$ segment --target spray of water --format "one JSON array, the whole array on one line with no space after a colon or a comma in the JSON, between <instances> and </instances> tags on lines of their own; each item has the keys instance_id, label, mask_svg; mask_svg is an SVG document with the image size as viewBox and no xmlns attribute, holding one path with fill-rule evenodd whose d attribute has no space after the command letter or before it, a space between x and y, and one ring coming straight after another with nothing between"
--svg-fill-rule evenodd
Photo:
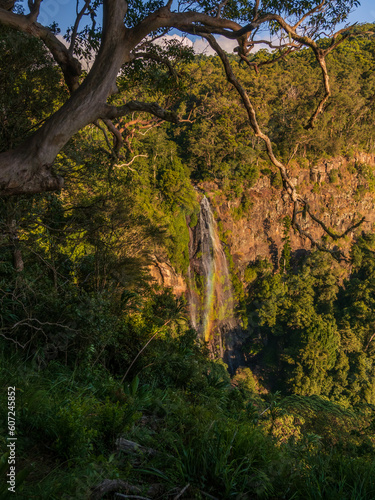
<instances>
[{"instance_id":1,"label":"spray of water","mask_svg":"<svg viewBox=\"0 0 375 500\"><path fill-rule=\"evenodd\" d=\"M205 341L215 345L215 350L219 349L221 358L224 354L224 350L227 346L226 334L230 332L236 328L236 321L234 317L234 302L227 260L221 241L220 241L216 222L207 198L203 197L200 206L200 212L199 221L194 233L195 243L190 246L196 250L193 259L195 266L199 271L201 287L198 294L195 284L195 278L193 270L189 267L189 302L191 322L192 326L198 330ZM218 347L215 342L220 342Z\"/></svg>"}]
</instances>

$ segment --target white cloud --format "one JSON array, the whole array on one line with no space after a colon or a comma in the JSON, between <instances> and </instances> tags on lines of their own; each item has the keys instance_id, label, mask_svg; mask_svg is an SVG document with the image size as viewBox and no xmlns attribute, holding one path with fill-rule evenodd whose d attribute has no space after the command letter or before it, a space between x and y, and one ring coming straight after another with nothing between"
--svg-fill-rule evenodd
<instances>
[{"instance_id":1,"label":"white cloud","mask_svg":"<svg viewBox=\"0 0 375 500\"><path fill-rule=\"evenodd\" d=\"M238 46L238 44L237 40L232 40L227 38L223 36L218 36L217 39L217 41L222 48L224 50L228 53L233 53L234 49L234 48Z\"/></svg>"},{"instance_id":2,"label":"white cloud","mask_svg":"<svg viewBox=\"0 0 375 500\"><path fill-rule=\"evenodd\" d=\"M193 42L188 37L175 34L171 35L164 35L163 37L156 39L153 43L157 45L162 46L167 42L171 40L175 40L189 47L193 47Z\"/></svg>"},{"instance_id":3,"label":"white cloud","mask_svg":"<svg viewBox=\"0 0 375 500\"><path fill-rule=\"evenodd\" d=\"M61 34L57 34L56 37L59 41L63 43L66 47L69 47L69 44L68 43Z\"/></svg>"},{"instance_id":4,"label":"white cloud","mask_svg":"<svg viewBox=\"0 0 375 500\"><path fill-rule=\"evenodd\" d=\"M215 52L208 43L205 39L201 38L194 41L193 48L195 53L198 54L212 55L216 53Z\"/></svg>"},{"instance_id":5,"label":"white cloud","mask_svg":"<svg viewBox=\"0 0 375 500\"><path fill-rule=\"evenodd\" d=\"M201 38L196 40L193 45L194 50L196 54L203 53L209 55L214 55L215 51L211 47L205 39ZM218 43L221 47L224 50L228 53L233 53L234 48L238 46L238 44L236 40L227 39L226 37L218 35L216 39Z\"/></svg>"},{"instance_id":6,"label":"white cloud","mask_svg":"<svg viewBox=\"0 0 375 500\"><path fill-rule=\"evenodd\" d=\"M198 38L194 41L190 39L186 36L181 36L177 34L171 35L166 35L157 40L156 39L154 43L158 45L163 45L165 41L174 40L179 41L185 45L193 48L195 53L198 54L204 53L206 55L214 55L215 52L210 46L206 40L202 38ZM234 48L238 45L236 40L232 40L228 39L223 36L217 36L216 38L221 47L228 53L232 53Z\"/></svg>"}]
</instances>

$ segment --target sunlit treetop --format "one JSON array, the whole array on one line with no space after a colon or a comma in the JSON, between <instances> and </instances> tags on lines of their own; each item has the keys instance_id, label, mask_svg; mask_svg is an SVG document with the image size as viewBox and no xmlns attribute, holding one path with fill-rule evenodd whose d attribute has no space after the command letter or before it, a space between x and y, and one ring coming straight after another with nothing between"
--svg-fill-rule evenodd
<instances>
[{"instance_id":1,"label":"sunlit treetop","mask_svg":"<svg viewBox=\"0 0 375 500\"><path fill-rule=\"evenodd\" d=\"M266 42L271 50L273 60L305 47L312 49L321 68L325 93L308 125L313 126L330 95L329 79L324 57L351 34L351 26L342 27L353 7L358 5L357 0L299 1L256 0L255 2L226 0L219 2L208 0L197 2L186 0L177 3L172 0L163 1L117 0L77 0L76 6L72 8L72 19L75 19L67 33L65 44L55 31L58 20L48 19L49 27L38 22L43 0L28 0L28 6L23 13L15 5L15 0L0 0L0 24L41 39L60 69L71 95L62 108L52 115L15 150L0 153L0 194L29 193L60 189L64 180L53 173L52 167L56 156L72 136L87 125L102 120L114 138L115 150L121 146L122 139L115 123L119 118L135 112L145 112L167 121L178 122L181 118L155 103L131 101L118 105L108 100L118 92L117 79L121 69L137 60L152 60L166 66L172 75L171 62L175 48L170 46L164 53L153 49L153 42L172 29L206 38L216 53L221 50L213 36L220 35L238 42L237 56L257 71L259 65L250 60L249 56L257 44ZM90 55L93 60L88 74L82 72L81 59ZM264 28L274 35L263 41L259 34ZM329 36L332 41L322 49L318 39ZM341 28L335 32L338 24Z\"/></svg>"}]
</instances>

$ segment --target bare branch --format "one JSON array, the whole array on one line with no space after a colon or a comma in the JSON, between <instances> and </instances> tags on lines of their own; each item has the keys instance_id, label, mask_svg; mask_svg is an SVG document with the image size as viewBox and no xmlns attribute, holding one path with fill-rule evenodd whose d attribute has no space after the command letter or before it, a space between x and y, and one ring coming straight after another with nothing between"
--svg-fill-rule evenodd
<instances>
[{"instance_id":1,"label":"bare branch","mask_svg":"<svg viewBox=\"0 0 375 500\"><path fill-rule=\"evenodd\" d=\"M309 233L302 229L301 225L297 222L298 206L299 208L298 201L294 203L293 208L292 227L297 230L300 235L305 237L310 240L312 246L318 248L318 250L331 254L334 259L340 261L338 260L343 260L348 261L347 257L343 253L341 250L332 250L322 245L314 238Z\"/></svg>"},{"instance_id":2,"label":"bare branch","mask_svg":"<svg viewBox=\"0 0 375 500\"><path fill-rule=\"evenodd\" d=\"M131 53L140 43L148 44L150 33L176 28L189 33L207 35L220 34L228 38L237 40L242 54L246 56L249 52L249 39L263 23L276 22L293 39L295 48L302 46L309 47L320 57L325 87L325 95L310 123L312 124L323 108L330 94L328 76L325 66L324 55L312 37L317 35L317 27L304 30L310 37L301 35L296 28L301 32L301 23L291 27L281 16L274 14L259 14L260 2L256 1L253 20L244 27L232 20L191 10L183 12L171 12L172 0L167 0L166 5L148 15L134 27L128 29L123 22L127 7L125 0L103 0L103 24L101 45L93 66L84 81L80 85L81 65L72 55L77 38L79 20L88 12L93 16L89 0L84 0L84 8L78 11L69 49L48 29L36 22L37 14L41 0L30 0L30 16L15 14L0 7L0 23L41 39L45 44L62 70L72 95L57 112L44 122L42 126L15 149L0 154L0 194L5 195L32 193L61 189L64 180L53 172L53 164L57 155L72 136L87 125L99 119L111 120L135 111L151 113L160 119L177 123L182 122L175 113L163 109L155 103L141 103L134 101L119 107L106 105L108 97L116 91L116 79L123 64L131 62ZM270 157L280 171L285 168L274 156L269 138L260 131L251 102L244 97L247 111L255 133L264 140ZM122 138L110 123L109 128L116 139L114 149L121 145ZM342 31L337 35L328 51L333 50L345 35ZM295 193L287 176L283 176L283 181L290 193ZM313 9L299 19L300 23L314 13ZM7 0L0 0L3 7Z\"/></svg>"},{"instance_id":3,"label":"bare branch","mask_svg":"<svg viewBox=\"0 0 375 500\"><path fill-rule=\"evenodd\" d=\"M346 231L339 235L334 233L317 217L311 211L308 203L298 194L294 185L289 177L286 166L275 157L271 141L269 137L262 132L257 121L255 110L247 93L236 77L233 71L227 56L216 40L212 35L201 35L207 39L211 46L218 54L224 66L228 81L235 87L241 98L248 115L250 124L256 136L262 139L266 146L268 156L271 161L278 169L282 178L283 184L293 204L294 209L292 223L294 228L302 235L308 238L312 243L320 249L345 258L341 251L332 251L327 249L318 243L312 236L302 229L297 220L297 216L299 204L303 204L312 220L318 224L324 231L336 241L358 227L365 221L364 217L358 222L350 226Z\"/></svg>"},{"instance_id":4,"label":"bare branch","mask_svg":"<svg viewBox=\"0 0 375 500\"><path fill-rule=\"evenodd\" d=\"M34 0L28 0L28 5L30 12L27 16L27 17L31 22L35 22L37 19L39 14L40 6L42 0L38 0L32 1Z\"/></svg>"},{"instance_id":5,"label":"bare branch","mask_svg":"<svg viewBox=\"0 0 375 500\"><path fill-rule=\"evenodd\" d=\"M329 48L325 50L320 48L316 42L310 37L301 35L296 31L295 27L299 25L298 23L293 27L288 24L281 16L275 15L274 19L291 37L294 40L303 46L310 47L313 51L322 71L323 81L325 93L305 128L312 128L317 118L322 112L326 103L328 100L331 94L328 71L326 65L325 56L347 38L350 34L350 30L353 26L338 31L333 37L332 43ZM306 17L318 9L319 5L317 8L312 10L310 13L306 14ZM337 40L337 37L344 32L344 34L341 39Z\"/></svg>"},{"instance_id":6,"label":"bare branch","mask_svg":"<svg viewBox=\"0 0 375 500\"><path fill-rule=\"evenodd\" d=\"M166 58L161 57L158 55L154 53L150 52L139 52L132 54L132 58L137 59L148 59L157 62L161 63L167 67L170 74L172 76L177 79L181 76L180 75L173 67L170 61Z\"/></svg>"},{"instance_id":7,"label":"bare branch","mask_svg":"<svg viewBox=\"0 0 375 500\"><path fill-rule=\"evenodd\" d=\"M190 483L188 483L174 498L173 500L177 500L182 497L182 496L187 490L190 486Z\"/></svg>"},{"instance_id":8,"label":"bare branch","mask_svg":"<svg viewBox=\"0 0 375 500\"><path fill-rule=\"evenodd\" d=\"M257 20L258 16L258 15L260 0L256 0L254 7L254 12L253 21Z\"/></svg>"},{"instance_id":9,"label":"bare branch","mask_svg":"<svg viewBox=\"0 0 375 500\"><path fill-rule=\"evenodd\" d=\"M127 495L119 493L115 493L115 497L120 498L126 499L141 500L152 500L148 497L146 497L138 495Z\"/></svg>"},{"instance_id":10,"label":"bare branch","mask_svg":"<svg viewBox=\"0 0 375 500\"><path fill-rule=\"evenodd\" d=\"M77 0L77 14L76 18L71 37L71 40L70 45L68 51L69 55L72 56L74 51L74 48L78 31L79 25L82 18L86 12L90 4L90 0L85 0L85 3L82 9L78 13L78 4L79 0Z\"/></svg>"},{"instance_id":11,"label":"bare branch","mask_svg":"<svg viewBox=\"0 0 375 500\"><path fill-rule=\"evenodd\" d=\"M79 84L79 77L81 73L81 65L78 60L70 55L66 46L47 28L33 21L37 11L34 10L31 16L16 14L0 8L0 23L28 34L42 40L49 50L57 63L61 68L63 72L65 80L71 92L78 88ZM35 7L40 4L40 0L36 0Z\"/></svg>"},{"instance_id":12,"label":"bare branch","mask_svg":"<svg viewBox=\"0 0 375 500\"><path fill-rule=\"evenodd\" d=\"M248 66L254 68L257 73L258 73L259 69L259 67L267 65L271 65L282 59L283 59L292 52L293 52L298 49L293 46L289 47L288 47L286 51L282 52L281 52L279 56L275 56L271 59L270 60L257 62L251 61L248 60L247 56L241 53L240 54L241 59L245 61Z\"/></svg>"},{"instance_id":13,"label":"bare branch","mask_svg":"<svg viewBox=\"0 0 375 500\"><path fill-rule=\"evenodd\" d=\"M157 117L170 122L175 123L179 123L180 121L179 117L173 112L168 111L162 108L156 103L147 103L136 101L131 101L126 104L118 107L114 106L106 105L103 108L103 112L101 113L101 117L104 118L114 119L131 113L135 111L142 112L150 113Z\"/></svg>"},{"instance_id":14,"label":"bare branch","mask_svg":"<svg viewBox=\"0 0 375 500\"><path fill-rule=\"evenodd\" d=\"M368 351L367 350L370 344L375 337L375 333L373 333L370 338L365 348L364 347L364 351Z\"/></svg>"},{"instance_id":15,"label":"bare branch","mask_svg":"<svg viewBox=\"0 0 375 500\"><path fill-rule=\"evenodd\" d=\"M208 33L220 31L218 34L223 34L229 38L235 39L257 27L268 20L272 20L273 15L267 15L243 28L239 24L234 21L208 15L193 11L181 12L171 12L168 8L164 7L144 18L138 25L129 30L129 36L136 47L150 32L162 28L170 28L174 27L184 31L203 31L207 28Z\"/></svg>"},{"instance_id":16,"label":"bare branch","mask_svg":"<svg viewBox=\"0 0 375 500\"><path fill-rule=\"evenodd\" d=\"M224 1L220 2L217 8L216 18L217 16L217 18L221 17L222 10L226 5L228 2L228 0L222 0Z\"/></svg>"},{"instance_id":17,"label":"bare branch","mask_svg":"<svg viewBox=\"0 0 375 500\"><path fill-rule=\"evenodd\" d=\"M114 138L114 141L113 150L116 156L117 156L120 150L123 146L123 140L121 132L120 132L110 119L103 119L103 123L104 122L108 129L112 134Z\"/></svg>"},{"instance_id":18,"label":"bare branch","mask_svg":"<svg viewBox=\"0 0 375 500\"><path fill-rule=\"evenodd\" d=\"M0 333L0 336L7 340L8 340L14 343L19 346L23 349L25 349L27 345L33 339L30 339L23 345L16 340L6 336L4 334Z\"/></svg>"},{"instance_id":19,"label":"bare branch","mask_svg":"<svg viewBox=\"0 0 375 500\"><path fill-rule=\"evenodd\" d=\"M318 48L313 48L314 53L322 72L325 93L323 97L319 103L315 111L305 127L307 129L313 128L317 118L324 110L325 105L329 98L331 94L328 71L327 69L325 57L329 53L340 44L342 43L349 37L350 33L347 29L343 29L336 33L333 37L331 45L325 50ZM338 35L344 32L346 31L341 38L337 40Z\"/></svg>"},{"instance_id":20,"label":"bare branch","mask_svg":"<svg viewBox=\"0 0 375 500\"><path fill-rule=\"evenodd\" d=\"M362 219L356 223L355 223L348 228L342 233L341 234L337 234L333 232L319 219L312 213L309 204L306 202L304 202L306 207L306 211L315 222L319 224L322 228L332 239L337 240L342 238L352 231L358 227L364 222L365 222L365 217L362 217Z\"/></svg>"},{"instance_id":21,"label":"bare branch","mask_svg":"<svg viewBox=\"0 0 375 500\"><path fill-rule=\"evenodd\" d=\"M324 53L319 49L315 51L316 58L320 66L322 73L325 92L324 96L318 104L315 111L312 115L304 129L310 129L314 127L315 122L317 118L323 111L325 105L329 98L331 94L330 86L329 81L329 76L326 64L325 57Z\"/></svg>"},{"instance_id":22,"label":"bare branch","mask_svg":"<svg viewBox=\"0 0 375 500\"><path fill-rule=\"evenodd\" d=\"M276 45L271 41L263 39L258 39L260 40L251 40L253 41L247 43L247 45L251 47L251 48L256 45L262 44L267 45L272 49L280 50L284 48L291 47L301 48L302 45L299 43L289 42L277 45Z\"/></svg>"},{"instance_id":23,"label":"bare branch","mask_svg":"<svg viewBox=\"0 0 375 500\"><path fill-rule=\"evenodd\" d=\"M159 39L165 36L170 30L170 28L168 28L164 30L159 34L152 37L146 37L143 43L138 44L136 48L138 50L142 50L146 47L149 47L154 41Z\"/></svg>"},{"instance_id":24,"label":"bare branch","mask_svg":"<svg viewBox=\"0 0 375 500\"><path fill-rule=\"evenodd\" d=\"M342 29L337 32L332 36L332 40L331 44L325 51L325 56L329 53L334 49L340 44L347 40L350 35L353 33L349 30L352 30L356 25L355 23L347 28ZM341 38L337 40L338 36L340 35L342 34Z\"/></svg>"},{"instance_id":25,"label":"bare branch","mask_svg":"<svg viewBox=\"0 0 375 500\"><path fill-rule=\"evenodd\" d=\"M211 46L218 54L222 61L229 82L235 87L241 98L247 112L251 126L255 134L255 136L261 138L265 143L268 155L271 161L279 170L281 174L287 190L293 201L297 200L298 196L293 185L290 180L287 174L286 168L275 156L273 150L271 141L268 136L263 133L258 124L254 107L247 93L234 74L228 59L225 53L212 35L201 35L207 39Z\"/></svg>"},{"instance_id":26,"label":"bare branch","mask_svg":"<svg viewBox=\"0 0 375 500\"><path fill-rule=\"evenodd\" d=\"M41 330L43 326L52 326L59 327L67 329L71 331L77 332L77 330L70 327L61 323L42 322L36 318L26 318L28 319L21 320L14 324L11 328L12 330L20 326L26 326L24 325L31 327L31 328ZM35 321L40 327L31 324L32 321Z\"/></svg>"},{"instance_id":27,"label":"bare branch","mask_svg":"<svg viewBox=\"0 0 375 500\"><path fill-rule=\"evenodd\" d=\"M130 162L121 164L113 165L117 168L120 168L127 167L131 170L135 172L133 169L130 169L130 166L137 158L142 157L146 157L147 159L148 155L146 154L140 154L135 156L134 156Z\"/></svg>"},{"instance_id":28,"label":"bare branch","mask_svg":"<svg viewBox=\"0 0 375 500\"><path fill-rule=\"evenodd\" d=\"M325 0L323 0L321 3L314 8L309 11L304 15L302 17L293 27L293 30L295 30L309 17L318 11L320 11L322 10L325 3Z\"/></svg>"},{"instance_id":29,"label":"bare branch","mask_svg":"<svg viewBox=\"0 0 375 500\"><path fill-rule=\"evenodd\" d=\"M94 122L93 122L96 127L103 133L105 141L111 152L112 154L113 152L112 146L108 137L108 135L106 131L103 127L102 128L97 120Z\"/></svg>"},{"instance_id":30,"label":"bare branch","mask_svg":"<svg viewBox=\"0 0 375 500\"><path fill-rule=\"evenodd\" d=\"M281 16L271 14L267 14L260 18L254 20L243 27L236 22L218 17L214 17L204 14L187 12L185 13L172 13L169 20L167 21L171 26L186 32L198 35L199 34L216 34L224 36L229 39L238 39L251 33L264 23L275 20Z\"/></svg>"},{"instance_id":31,"label":"bare branch","mask_svg":"<svg viewBox=\"0 0 375 500\"><path fill-rule=\"evenodd\" d=\"M168 325L171 321L171 319L165 321L161 328L155 332L141 349L137 354L129 366L122 379L121 380L121 384L123 384L129 372L136 361L142 353L151 342L156 336L158 334L159 334L164 326Z\"/></svg>"}]
</instances>

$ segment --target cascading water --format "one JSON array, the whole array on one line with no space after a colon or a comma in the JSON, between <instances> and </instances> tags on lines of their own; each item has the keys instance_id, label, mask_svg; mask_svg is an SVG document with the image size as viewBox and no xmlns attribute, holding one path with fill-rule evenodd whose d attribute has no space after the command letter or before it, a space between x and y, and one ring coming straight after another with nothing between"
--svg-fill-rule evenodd
<instances>
[{"instance_id":1,"label":"cascading water","mask_svg":"<svg viewBox=\"0 0 375 500\"><path fill-rule=\"evenodd\" d=\"M203 339L208 342L213 355L218 355L225 358L232 372L233 368L231 365L234 338L238 325L234 313L234 300L226 256L219 238L217 227L208 199L204 196L200 204L200 213L197 225L191 232L190 245L190 264L188 276L189 282L189 303L191 323L193 327L197 329Z\"/></svg>"}]
</instances>

